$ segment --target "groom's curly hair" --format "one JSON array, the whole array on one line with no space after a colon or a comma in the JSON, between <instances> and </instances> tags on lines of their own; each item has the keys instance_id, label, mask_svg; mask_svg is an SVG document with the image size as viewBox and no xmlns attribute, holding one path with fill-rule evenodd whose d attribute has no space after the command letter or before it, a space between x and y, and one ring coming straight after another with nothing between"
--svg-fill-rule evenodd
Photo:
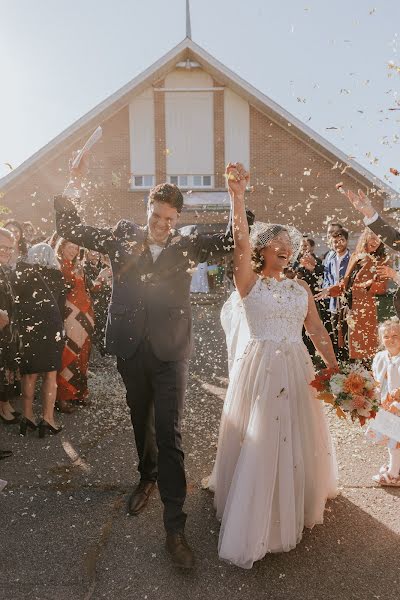
<instances>
[{"instance_id":1,"label":"groom's curly hair","mask_svg":"<svg viewBox=\"0 0 400 600\"><path fill-rule=\"evenodd\" d=\"M168 183L162 183L157 185L150 190L148 201L149 205L153 204L154 201L163 202L177 209L178 214L182 211L184 201L183 196L180 190L176 185Z\"/></svg>"}]
</instances>

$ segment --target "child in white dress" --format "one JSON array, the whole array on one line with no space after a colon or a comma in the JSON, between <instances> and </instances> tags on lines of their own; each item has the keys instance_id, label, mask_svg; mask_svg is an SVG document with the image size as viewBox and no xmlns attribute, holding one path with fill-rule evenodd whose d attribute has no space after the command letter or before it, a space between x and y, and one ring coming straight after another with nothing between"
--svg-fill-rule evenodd
<instances>
[{"instance_id":1,"label":"child in white dress","mask_svg":"<svg viewBox=\"0 0 400 600\"><path fill-rule=\"evenodd\" d=\"M380 386L381 400L381 407L376 418L371 423L366 433L368 439L372 440L375 444L382 445L388 448L389 458L389 464L382 466L379 473L373 477L374 481L382 486L400 487L400 363L400 320L392 319L381 324L379 328L380 341L385 349L377 353L374 358L372 367L374 376Z\"/></svg>"}]
</instances>

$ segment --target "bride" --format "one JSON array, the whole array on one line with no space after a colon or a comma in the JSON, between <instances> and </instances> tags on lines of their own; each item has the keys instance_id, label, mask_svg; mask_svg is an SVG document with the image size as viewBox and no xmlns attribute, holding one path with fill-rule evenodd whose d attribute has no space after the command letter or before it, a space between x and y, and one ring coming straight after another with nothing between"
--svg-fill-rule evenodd
<instances>
[{"instance_id":1,"label":"bride","mask_svg":"<svg viewBox=\"0 0 400 600\"><path fill-rule=\"evenodd\" d=\"M302 236L296 229L287 226L255 223L249 236L243 196L250 177L240 163L228 164L226 174L233 207L234 223L234 270L239 302L235 302L235 292L224 308L230 365L230 380L222 416L216 460L208 486L215 494L214 503L218 518L222 521L219 539L219 556L243 568L250 568L268 552L290 551L301 540L303 529L322 522L326 500L337 495L337 470L335 456L322 407L309 384L314 376L311 360L302 340L303 323L315 346L328 367L336 368L337 364L329 336L321 323L312 294L305 282L285 278L283 271L299 252ZM229 315L229 306L234 312Z\"/></svg>"}]
</instances>

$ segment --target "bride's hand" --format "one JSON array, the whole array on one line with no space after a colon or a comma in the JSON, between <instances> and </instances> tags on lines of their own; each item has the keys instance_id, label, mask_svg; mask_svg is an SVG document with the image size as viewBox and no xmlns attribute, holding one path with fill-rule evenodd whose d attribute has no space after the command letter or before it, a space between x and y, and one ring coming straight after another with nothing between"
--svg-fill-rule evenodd
<instances>
[{"instance_id":1,"label":"bride's hand","mask_svg":"<svg viewBox=\"0 0 400 600\"><path fill-rule=\"evenodd\" d=\"M225 176L227 180L228 188L229 192L234 196L244 197L245 191L249 183L250 176L248 172L241 163L229 163L226 167Z\"/></svg>"}]
</instances>

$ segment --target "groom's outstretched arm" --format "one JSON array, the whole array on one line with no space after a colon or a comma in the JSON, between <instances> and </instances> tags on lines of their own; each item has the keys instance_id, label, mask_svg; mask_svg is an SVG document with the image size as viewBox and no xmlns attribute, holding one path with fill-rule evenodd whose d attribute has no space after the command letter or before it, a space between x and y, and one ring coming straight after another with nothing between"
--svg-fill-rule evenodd
<instances>
[{"instance_id":1,"label":"groom's outstretched arm","mask_svg":"<svg viewBox=\"0 0 400 600\"><path fill-rule=\"evenodd\" d=\"M99 228L83 225L72 201L64 196L60 195L55 197L54 202L54 206L56 213L56 228L57 234L65 239L85 248L97 251L104 254L109 254L111 245L116 241L111 230L104 228Z\"/></svg>"}]
</instances>

